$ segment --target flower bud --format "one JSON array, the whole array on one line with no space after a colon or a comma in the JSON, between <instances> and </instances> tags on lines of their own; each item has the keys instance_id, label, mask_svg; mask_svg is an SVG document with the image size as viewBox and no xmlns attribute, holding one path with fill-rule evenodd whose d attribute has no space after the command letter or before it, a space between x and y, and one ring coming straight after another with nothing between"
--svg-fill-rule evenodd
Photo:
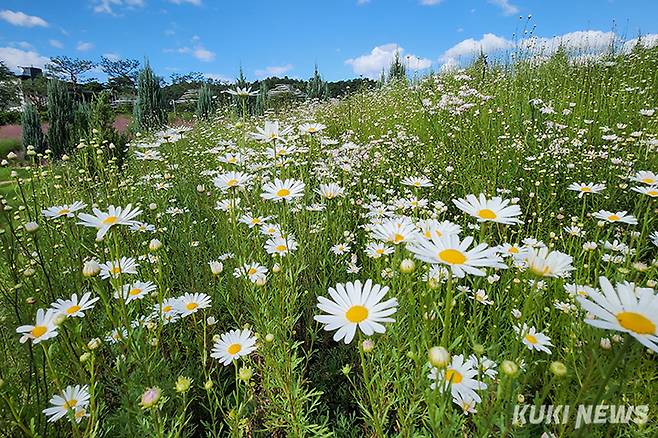
<instances>
[{"instance_id":1,"label":"flower bud","mask_svg":"<svg viewBox=\"0 0 658 438\"><path fill-rule=\"evenodd\" d=\"M223 263L219 261L210 261L209 264L211 271L213 275L218 275L222 273L223 271Z\"/></svg>"},{"instance_id":2,"label":"flower bud","mask_svg":"<svg viewBox=\"0 0 658 438\"><path fill-rule=\"evenodd\" d=\"M430 348L428 353L429 361L431 365L437 368L443 368L447 366L450 362L451 358L450 357L450 353L443 347L434 346Z\"/></svg>"},{"instance_id":3,"label":"flower bud","mask_svg":"<svg viewBox=\"0 0 658 438\"><path fill-rule=\"evenodd\" d=\"M151 240L149 244L149 250L152 252L154 252L160 249L162 246L163 245L161 241L155 238Z\"/></svg>"},{"instance_id":4,"label":"flower bud","mask_svg":"<svg viewBox=\"0 0 658 438\"><path fill-rule=\"evenodd\" d=\"M553 361L550 365L549 369L555 376L560 377L564 376L567 372L567 368L565 364L561 362L557 361Z\"/></svg>"},{"instance_id":5,"label":"flower bud","mask_svg":"<svg viewBox=\"0 0 658 438\"><path fill-rule=\"evenodd\" d=\"M100 266L98 262L94 260L86 261L83 267L83 275L86 277L92 277L98 275L100 272Z\"/></svg>"},{"instance_id":6,"label":"flower bud","mask_svg":"<svg viewBox=\"0 0 658 438\"><path fill-rule=\"evenodd\" d=\"M184 393L188 391L192 383L192 379L181 375L182 376L179 376L175 384L175 388L176 392L180 393Z\"/></svg>"},{"instance_id":7,"label":"flower bud","mask_svg":"<svg viewBox=\"0 0 658 438\"><path fill-rule=\"evenodd\" d=\"M32 222L25 223L23 227L28 233L32 233L36 232L39 228L39 227L38 223L32 221Z\"/></svg>"},{"instance_id":8,"label":"flower bud","mask_svg":"<svg viewBox=\"0 0 658 438\"><path fill-rule=\"evenodd\" d=\"M501 369L503 373L509 376L513 376L517 374L518 372L518 366L515 362L507 360L504 360L501 364Z\"/></svg>"},{"instance_id":9,"label":"flower bud","mask_svg":"<svg viewBox=\"0 0 658 438\"><path fill-rule=\"evenodd\" d=\"M373 341L369 339L367 339L362 342L362 349L365 353L369 353L373 351L375 345Z\"/></svg>"},{"instance_id":10,"label":"flower bud","mask_svg":"<svg viewBox=\"0 0 658 438\"><path fill-rule=\"evenodd\" d=\"M253 375L253 370L249 367L241 367L238 372L238 376L240 380L246 383L251 379Z\"/></svg>"},{"instance_id":11,"label":"flower bud","mask_svg":"<svg viewBox=\"0 0 658 438\"><path fill-rule=\"evenodd\" d=\"M412 273L415 269L415 264L414 260L408 258L403 260L402 261L400 265L400 271L403 273Z\"/></svg>"},{"instance_id":12,"label":"flower bud","mask_svg":"<svg viewBox=\"0 0 658 438\"><path fill-rule=\"evenodd\" d=\"M271 342L274 340L274 335L270 333L268 333L265 337L266 342L270 343Z\"/></svg>"},{"instance_id":13,"label":"flower bud","mask_svg":"<svg viewBox=\"0 0 658 438\"><path fill-rule=\"evenodd\" d=\"M101 344L101 340L98 338L94 338L88 342L87 347L88 349L93 350L97 349Z\"/></svg>"},{"instance_id":14,"label":"flower bud","mask_svg":"<svg viewBox=\"0 0 658 438\"><path fill-rule=\"evenodd\" d=\"M161 389L157 387L153 387L148 389L142 394L140 402L140 406L144 409L148 409L154 407L160 399L161 393Z\"/></svg>"}]
</instances>

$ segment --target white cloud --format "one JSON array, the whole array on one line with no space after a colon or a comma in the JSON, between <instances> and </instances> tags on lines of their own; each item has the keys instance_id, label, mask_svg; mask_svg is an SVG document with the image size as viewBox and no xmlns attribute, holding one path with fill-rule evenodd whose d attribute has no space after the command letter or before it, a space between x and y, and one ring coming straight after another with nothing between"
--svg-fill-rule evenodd
<instances>
[{"instance_id":1,"label":"white cloud","mask_svg":"<svg viewBox=\"0 0 658 438\"><path fill-rule=\"evenodd\" d=\"M204 48L200 47L199 47L195 49L194 48L193 55L194 57L204 62L210 62L214 60L216 55L215 53Z\"/></svg>"},{"instance_id":2,"label":"white cloud","mask_svg":"<svg viewBox=\"0 0 658 438\"><path fill-rule=\"evenodd\" d=\"M442 2L444 0L420 0L420 3L421 5L430 6L436 5Z\"/></svg>"},{"instance_id":3,"label":"white cloud","mask_svg":"<svg viewBox=\"0 0 658 438\"><path fill-rule=\"evenodd\" d=\"M86 51L90 50L94 48L94 44L89 42L87 42L79 41L76 47L77 50L80 51Z\"/></svg>"},{"instance_id":4,"label":"white cloud","mask_svg":"<svg viewBox=\"0 0 658 438\"><path fill-rule=\"evenodd\" d=\"M395 53L398 52L405 63L410 69L415 70L425 69L430 67L432 63L431 59L417 57L416 55L410 54L403 57L404 49L396 44L391 43L374 47L369 54L360 56L356 58L347 59L345 63L352 66L354 73L371 78L376 78L380 75L382 71L388 68L395 57Z\"/></svg>"},{"instance_id":5,"label":"white cloud","mask_svg":"<svg viewBox=\"0 0 658 438\"><path fill-rule=\"evenodd\" d=\"M459 58L469 58L477 55L482 52L486 54L501 50L510 49L514 47L514 42L503 37L488 33L478 40L472 38L466 39L455 45L444 52L440 59L444 64L444 69L446 64L450 67L457 66Z\"/></svg>"},{"instance_id":6,"label":"white cloud","mask_svg":"<svg viewBox=\"0 0 658 438\"><path fill-rule=\"evenodd\" d=\"M232 82L231 78L225 75L217 73L204 73L203 76L209 79L211 79L217 81L228 82Z\"/></svg>"},{"instance_id":7,"label":"white cloud","mask_svg":"<svg viewBox=\"0 0 658 438\"><path fill-rule=\"evenodd\" d=\"M264 69L255 71L255 75L260 78L268 76L277 76L285 73L293 69L295 67L291 64L287 64L279 66L269 66Z\"/></svg>"},{"instance_id":8,"label":"white cloud","mask_svg":"<svg viewBox=\"0 0 658 438\"><path fill-rule=\"evenodd\" d=\"M488 2L494 5L500 7L504 15L511 15L515 14L519 12L519 8L516 6L510 3L509 0L488 0Z\"/></svg>"},{"instance_id":9,"label":"white cloud","mask_svg":"<svg viewBox=\"0 0 658 438\"><path fill-rule=\"evenodd\" d=\"M112 61L117 61L121 59L121 57L118 53L112 52L107 52L109 53L104 53L102 56Z\"/></svg>"},{"instance_id":10,"label":"white cloud","mask_svg":"<svg viewBox=\"0 0 658 438\"><path fill-rule=\"evenodd\" d=\"M26 51L12 47L0 47L0 58L12 71L18 71L20 66L26 66L24 67L32 66L42 68L49 62L49 58L40 55L40 54L33 50Z\"/></svg>"},{"instance_id":11,"label":"white cloud","mask_svg":"<svg viewBox=\"0 0 658 438\"><path fill-rule=\"evenodd\" d=\"M178 5L187 3L192 5L199 6L202 4L202 0L169 0L170 2Z\"/></svg>"},{"instance_id":12,"label":"white cloud","mask_svg":"<svg viewBox=\"0 0 658 438\"><path fill-rule=\"evenodd\" d=\"M63 48L63 45L61 41L55 39L51 39L50 38L49 43L52 47L59 48Z\"/></svg>"},{"instance_id":13,"label":"white cloud","mask_svg":"<svg viewBox=\"0 0 658 438\"><path fill-rule=\"evenodd\" d=\"M533 37L525 39L520 42L520 46L525 49L530 49L540 54L547 55L554 53L561 47L570 52L579 51L600 51L609 48L615 41L619 37L613 32L605 32L599 31L588 30L572 32L550 38L540 37Z\"/></svg>"},{"instance_id":14,"label":"white cloud","mask_svg":"<svg viewBox=\"0 0 658 438\"><path fill-rule=\"evenodd\" d=\"M11 24L16 26L27 27L47 27L48 25L47 21L37 16L31 16L19 11L3 10L0 13L0 19L1 19Z\"/></svg>"},{"instance_id":15,"label":"white cloud","mask_svg":"<svg viewBox=\"0 0 658 438\"><path fill-rule=\"evenodd\" d=\"M631 39L625 42L623 46L623 51L627 53L633 50L639 43L642 47L649 48L653 47L658 46L658 34L648 34L640 37Z\"/></svg>"},{"instance_id":16,"label":"white cloud","mask_svg":"<svg viewBox=\"0 0 658 438\"><path fill-rule=\"evenodd\" d=\"M144 6L144 0L95 0L95 5L93 9L95 13L105 13L113 15L116 15L115 8L125 8L132 9Z\"/></svg>"}]
</instances>

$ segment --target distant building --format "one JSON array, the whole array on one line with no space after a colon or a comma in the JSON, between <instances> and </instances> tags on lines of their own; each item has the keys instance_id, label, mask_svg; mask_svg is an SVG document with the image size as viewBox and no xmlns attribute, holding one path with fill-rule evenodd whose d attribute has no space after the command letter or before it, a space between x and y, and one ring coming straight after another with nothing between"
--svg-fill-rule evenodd
<instances>
[{"instance_id":1,"label":"distant building","mask_svg":"<svg viewBox=\"0 0 658 438\"><path fill-rule=\"evenodd\" d=\"M268 97L273 98L287 98L302 99L306 96L299 90L291 85L287 84L279 84L275 86L275 87L268 91Z\"/></svg>"},{"instance_id":2,"label":"distant building","mask_svg":"<svg viewBox=\"0 0 658 438\"><path fill-rule=\"evenodd\" d=\"M21 74L16 75L18 78L23 80L28 79L35 79L39 77L43 76L43 71L41 68L35 67L30 66L30 67L19 66L22 70Z\"/></svg>"}]
</instances>

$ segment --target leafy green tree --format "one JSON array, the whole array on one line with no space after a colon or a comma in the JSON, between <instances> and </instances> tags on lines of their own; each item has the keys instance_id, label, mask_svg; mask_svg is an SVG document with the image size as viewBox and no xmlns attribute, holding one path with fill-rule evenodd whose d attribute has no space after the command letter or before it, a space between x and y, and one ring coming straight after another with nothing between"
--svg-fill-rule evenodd
<instances>
[{"instance_id":1,"label":"leafy green tree","mask_svg":"<svg viewBox=\"0 0 658 438\"><path fill-rule=\"evenodd\" d=\"M50 79L48 83L48 104L47 104L49 123L48 138L48 146L51 150L54 157L58 158L71 148L72 142L72 138L71 127L74 122L74 118L73 103L66 83L57 79Z\"/></svg>"},{"instance_id":2,"label":"leafy green tree","mask_svg":"<svg viewBox=\"0 0 658 438\"><path fill-rule=\"evenodd\" d=\"M160 80L154 73L147 61L145 66L139 73L137 85L137 97L134 109L134 122L137 128L146 131L157 129L164 125L166 121L166 115L164 102L162 96L162 92L160 84Z\"/></svg>"},{"instance_id":3,"label":"leafy green tree","mask_svg":"<svg viewBox=\"0 0 658 438\"><path fill-rule=\"evenodd\" d=\"M46 67L47 71L52 74L52 75L64 80L68 80L71 82L76 93L78 92L79 76L92 69L95 65L93 61L65 56L59 56L57 57L52 57Z\"/></svg>"},{"instance_id":4,"label":"leafy green tree","mask_svg":"<svg viewBox=\"0 0 658 438\"><path fill-rule=\"evenodd\" d=\"M15 78L7 66L0 60L0 111L5 111L19 103L19 89Z\"/></svg>"},{"instance_id":5,"label":"leafy green tree","mask_svg":"<svg viewBox=\"0 0 658 438\"><path fill-rule=\"evenodd\" d=\"M44 136L42 131L40 117L37 109L32 103L27 103L24 108L21 116L22 134L22 144L26 147L30 145L34 147L37 151L42 152L44 143Z\"/></svg>"},{"instance_id":6,"label":"leafy green tree","mask_svg":"<svg viewBox=\"0 0 658 438\"><path fill-rule=\"evenodd\" d=\"M211 115L213 111L214 107L213 96L212 92L207 84L203 84L200 89L197 102L197 106L196 113L198 117L204 119L208 119Z\"/></svg>"},{"instance_id":7,"label":"leafy green tree","mask_svg":"<svg viewBox=\"0 0 658 438\"><path fill-rule=\"evenodd\" d=\"M134 90L137 79L138 69L140 65L140 61L133 59L110 59L104 56L101 59L100 65L103 72L107 74L108 78L108 86L113 89L118 91L129 90Z\"/></svg>"}]
</instances>

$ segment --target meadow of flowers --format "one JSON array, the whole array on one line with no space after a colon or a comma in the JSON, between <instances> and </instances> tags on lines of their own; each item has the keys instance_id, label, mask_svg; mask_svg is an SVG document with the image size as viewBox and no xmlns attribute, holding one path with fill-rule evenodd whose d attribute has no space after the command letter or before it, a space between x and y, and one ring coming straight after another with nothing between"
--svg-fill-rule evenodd
<instances>
[{"instance_id":1,"label":"meadow of flowers","mask_svg":"<svg viewBox=\"0 0 658 438\"><path fill-rule=\"evenodd\" d=\"M51 165L34 153L26 176L16 176L14 193L2 200L0 316L2 346L0 428L4 436L479 436L657 436L658 268L658 158L658 50L637 50L630 54L574 63L563 57L520 60L510 67L474 67L359 92L338 101L305 103L256 118L221 109L212 120L142 136L132 143L125 163L114 158L113 145L85 138L71 155ZM512 419L517 405L647 405L648 417L623 424L520 424Z\"/></svg>"}]
</instances>

